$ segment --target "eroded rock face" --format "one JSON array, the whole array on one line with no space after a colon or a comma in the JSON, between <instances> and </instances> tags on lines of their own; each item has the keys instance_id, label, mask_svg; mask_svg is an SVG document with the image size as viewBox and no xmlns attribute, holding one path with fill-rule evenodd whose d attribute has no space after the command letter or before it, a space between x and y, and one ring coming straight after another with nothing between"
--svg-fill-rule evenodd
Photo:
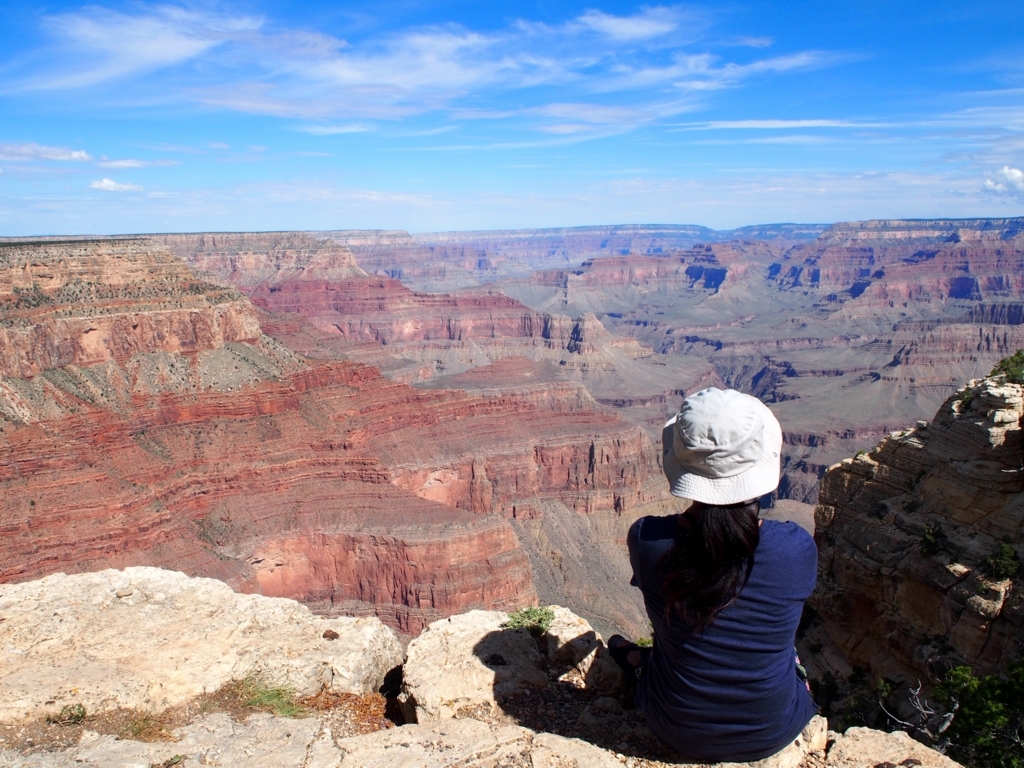
<instances>
[{"instance_id":1,"label":"eroded rock face","mask_svg":"<svg viewBox=\"0 0 1024 768\"><path fill-rule=\"evenodd\" d=\"M886 733L864 727L853 727L838 736L828 752L827 765L836 768L873 768L880 765L915 766L922 768L956 768L959 764L947 757L915 741L903 732Z\"/></svg>"},{"instance_id":2,"label":"eroded rock face","mask_svg":"<svg viewBox=\"0 0 1024 768\"><path fill-rule=\"evenodd\" d=\"M852 663L864 665L879 673L919 674L946 662L966 663L983 672L994 672L1020 657L1024 640L1024 603L1010 578L992 576L985 563L1006 541L1019 553L1024 535L1024 447L1021 426L1024 398L1021 386L992 378L973 382L942 405L932 422L890 435L873 450L830 468L824 477L816 517L820 553L818 590L813 602L825 618L830 637Z\"/></svg>"},{"instance_id":3,"label":"eroded rock face","mask_svg":"<svg viewBox=\"0 0 1024 768\"><path fill-rule=\"evenodd\" d=\"M45 370L69 365L86 366L111 361L124 361L142 352L198 353L222 347L227 342L255 341L261 334L254 309L239 293L203 281L165 250L153 248L147 240L120 239L93 241L46 241L34 244L0 243L0 377L32 377Z\"/></svg>"},{"instance_id":4,"label":"eroded rock face","mask_svg":"<svg viewBox=\"0 0 1024 768\"><path fill-rule=\"evenodd\" d=\"M170 332L144 333L130 344L101 330L108 319L140 334L162 313L177 312L198 328L227 306L251 323L257 312L239 293L203 281L159 247L137 240L5 243L0 279L17 308L4 318L30 337L47 336L47 323L75 316L96 329L69 328L68 358L37 360L28 367L62 363L33 376L21 368L0 379L0 581L28 580L48 573L155 564L223 579L238 589L305 600L324 613L377 614L403 632L414 634L431 621L469 608L510 609L537 601L530 563L509 520L522 508L556 504L562 509L617 519L657 498L648 481L658 473L656 452L643 431L606 414L578 407L547 410L544 397L506 395L484 398L448 391L419 391L389 380L367 365L344 361L310 362L254 329L227 336L195 333L191 348ZM305 240L264 254L270 279L311 269L345 269L343 254L320 252ZM114 339L95 360L77 353L94 339ZM21 366L27 358L16 350L6 359Z\"/></svg>"},{"instance_id":5,"label":"eroded rock face","mask_svg":"<svg viewBox=\"0 0 1024 768\"><path fill-rule=\"evenodd\" d=\"M237 594L222 582L146 567L71 575L57 574L38 581L0 586L0 721L11 722L57 712L62 706L80 704L94 714L121 708L157 713L234 681L256 675L271 686L285 686L304 696L322 690L363 694L376 691L388 671L402 663L402 649L395 635L376 618L321 618L295 601Z\"/></svg>"}]
</instances>

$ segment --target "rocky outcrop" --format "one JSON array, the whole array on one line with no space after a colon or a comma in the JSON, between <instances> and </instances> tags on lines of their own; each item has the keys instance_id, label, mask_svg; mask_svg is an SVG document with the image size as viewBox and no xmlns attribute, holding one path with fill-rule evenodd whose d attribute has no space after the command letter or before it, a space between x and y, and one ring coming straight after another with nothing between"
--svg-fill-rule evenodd
<instances>
[{"instance_id":1,"label":"rocky outcrop","mask_svg":"<svg viewBox=\"0 0 1024 768\"><path fill-rule=\"evenodd\" d=\"M404 671L403 705L409 722L430 723L455 717L463 710L496 712L505 700L518 696L535 694L548 686L547 667L557 668L561 679L573 678L578 688L605 693L618 691L624 682L622 672L608 654L600 634L594 631L586 620L559 606L550 606L555 618L542 634L546 658L539 653L537 641L527 629L507 629L508 613L473 611L433 623L410 643Z\"/></svg>"},{"instance_id":2,"label":"rocky outcrop","mask_svg":"<svg viewBox=\"0 0 1024 768\"><path fill-rule=\"evenodd\" d=\"M1024 446L1021 421L1024 405L1023 388L1000 377L973 381L957 395L947 399L933 419L909 430L893 433L872 450L829 468L823 480L816 515L820 551L819 586L813 603L825 618L829 636L851 663L903 677L942 672L951 663L965 663L988 674L1018 659L1024 646L1024 603L1012 574L994 568L992 559L1004 544L1019 552L1024 538Z\"/></svg>"},{"instance_id":3,"label":"rocky outcrop","mask_svg":"<svg viewBox=\"0 0 1024 768\"><path fill-rule=\"evenodd\" d=\"M229 713L179 706L175 711L192 713L182 724L143 741L128 730L103 735L105 713L133 715L137 724L159 723L175 706L243 675L281 686L292 695L314 689L324 701L335 691L362 691L379 684L386 667L401 658L396 638L375 619L322 620L292 601L234 594L223 584L148 567L73 576L55 576L28 584L0 586L0 641L6 658L0 669L0 766L11 768L237 765L256 763L291 768L382 768L393 766L489 766L662 768L679 760L656 741L617 687L621 678L600 680L593 672L605 663L604 646L585 620L557 606L551 630L539 637L502 627L508 614L476 612L436 624L410 646L405 672L407 703L428 722L395 726L378 722L376 731L355 736L329 709L311 710L298 719L258 713L237 721ZM782 768L877 765L877 760L926 768L953 768L956 764L899 735L859 729L826 738L826 721L816 717L796 740L776 755L743 768ZM23 735L45 731L41 714L56 715L65 702L81 705L73 739L63 735L49 745Z\"/></svg>"},{"instance_id":4,"label":"rocky outcrop","mask_svg":"<svg viewBox=\"0 0 1024 768\"><path fill-rule=\"evenodd\" d=\"M0 376L25 378L35 376L45 370L69 365L86 366L113 360L122 362L144 351L193 354L220 348L229 342L253 341L261 335L254 308L239 294L198 279L188 268L166 251L154 249L147 241L122 239L94 241L48 241L34 244L0 243Z\"/></svg>"},{"instance_id":5,"label":"rocky outcrop","mask_svg":"<svg viewBox=\"0 0 1024 768\"><path fill-rule=\"evenodd\" d=\"M57 574L38 581L0 586L0 723L40 717L79 704L92 714L123 708L156 714L234 681L257 676L268 686L284 686L305 697L324 690L340 693L368 694L380 687L388 671L402 663L402 649L394 634L375 618L320 618L295 601L237 594L222 582L146 567L71 575Z\"/></svg>"},{"instance_id":6,"label":"rocky outcrop","mask_svg":"<svg viewBox=\"0 0 1024 768\"><path fill-rule=\"evenodd\" d=\"M242 290L251 289L258 285L279 283L291 280L338 281L367 275L356 262L352 253L348 248L298 232L275 233L207 233L153 236L152 240L159 243L176 255L185 260L194 268Z\"/></svg>"}]
</instances>

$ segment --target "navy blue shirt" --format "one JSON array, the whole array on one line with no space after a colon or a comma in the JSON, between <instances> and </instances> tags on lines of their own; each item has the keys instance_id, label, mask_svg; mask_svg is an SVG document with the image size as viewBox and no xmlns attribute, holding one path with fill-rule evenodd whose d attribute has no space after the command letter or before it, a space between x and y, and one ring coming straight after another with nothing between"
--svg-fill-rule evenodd
<instances>
[{"instance_id":1,"label":"navy blue shirt","mask_svg":"<svg viewBox=\"0 0 1024 768\"><path fill-rule=\"evenodd\" d=\"M757 760L774 754L798 736L817 710L795 667L794 642L804 602L814 590L818 554L812 537L795 523L764 520L750 578L737 596L700 635L686 636L677 612L666 622L661 561L678 536L688 535L678 516L660 517L651 516L638 519L630 528L627 541L634 575L631 584L640 588L655 632L655 645L638 685L636 699L650 727L661 740L689 758L708 762Z\"/></svg>"}]
</instances>

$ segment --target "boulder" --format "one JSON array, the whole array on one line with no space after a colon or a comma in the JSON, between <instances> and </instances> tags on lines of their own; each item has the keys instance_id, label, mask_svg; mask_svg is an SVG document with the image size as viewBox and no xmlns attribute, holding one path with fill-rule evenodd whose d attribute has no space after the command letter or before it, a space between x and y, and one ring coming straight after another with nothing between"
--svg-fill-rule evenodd
<instances>
[{"instance_id":1,"label":"boulder","mask_svg":"<svg viewBox=\"0 0 1024 768\"><path fill-rule=\"evenodd\" d=\"M508 613L477 610L432 623L423 633L409 644L404 673L402 699L407 719L420 723L430 723L451 718L462 709L482 706L490 712L504 697L532 689L542 689L549 683L535 639L524 629L508 629L501 627L508 619Z\"/></svg>"},{"instance_id":2,"label":"boulder","mask_svg":"<svg viewBox=\"0 0 1024 768\"><path fill-rule=\"evenodd\" d=\"M293 600L235 593L222 582L147 566L72 575L59 574L24 584L0 584L0 723L58 712L62 706L80 704L91 714L123 707L156 713L239 679L256 676L269 685L289 687L298 695L310 695L322 689L360 694L376 691L388 671L402 663L402 649L395 635L376 618L321 618Z\"/></svg>"},{"instance_id":3,"label":"boulder","mask_svg":"<svg viewBox=\"0 0 1024 768\"><path fill-rule=\"evenodd\" d=\"M917 742L904 732L887 733L863 727L853 727L837 737L829 751L826 768L895 768L899 766L919 768L958 768L959 764L947 757Z\"/></svg>"},{"instance_id":4,"label":"boulder","mask_svg":"<svg viewBox=\"0 0 1024 768\"><path fill-rule=\"evenodd\" d=\"M547 649L549 663L554 667L567 667L578 672L585 687L604 692L620 689L624 679L622 671L608 652L601 635L594 630L587 621L561 606L550 606L554 613L554 618L547 633Z\"/></svg>"}]
</instances>

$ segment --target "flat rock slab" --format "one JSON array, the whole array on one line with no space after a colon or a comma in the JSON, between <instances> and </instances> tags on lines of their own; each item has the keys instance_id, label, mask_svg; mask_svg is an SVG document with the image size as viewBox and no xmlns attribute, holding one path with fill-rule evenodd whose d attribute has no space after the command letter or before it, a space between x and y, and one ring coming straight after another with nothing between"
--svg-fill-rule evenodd
<instances>
[{"instance_id":1,"label":"flat rock slab","mask_svg":"<svg viewBox=\"0 0 1024 768\"><path fill-rule=\"evenodd\" d=\"M919 743L903 732L886 733L863 727L853 727L837 737L828 754L827 768L959 768L959 763Z\"/></svg>"},{"instance_id":2,"label":"flat rock slab","mask_svg":"<svg viewBox=\"0 0 1024 768\"><path fill-rule=\"evenodd\" d=\"M536 734L528 729L510 725L491 725L473 720L450 720L434 726L412 725L334 741L329 730L315 718L295 720L257 714L241 724L219 712L178 731L178 742L144 743L86 732L79 747L56 753L23 756L0 750L0 768L128 768L221 766L230 767L259 764L276 768L440 768L446 766L492 768L496 766L531 768L621 768L622 763L608 752L588 743L551 734Z\"/></svg>"},{"instance_id":3,"label":"flat rock slab","mask_svg":"<svg viewBox=\"0 0 1024 768\"><path fill-rule=\"evenodd\" d=\"M395 635L376 618L324 618L313 615L306 607L292 600L235 593L222 582L147 566L72 575L57 574L34 582L0 585L0 723L57 713L62 706L82 704L90 715L122 707L155 713L215 690L229 682L255 675L271 686L287 686L298 695L311 695L322 689L363 695L379 688L387 671L402 663L402 649Z\"/></svg>"}]
</instances>

